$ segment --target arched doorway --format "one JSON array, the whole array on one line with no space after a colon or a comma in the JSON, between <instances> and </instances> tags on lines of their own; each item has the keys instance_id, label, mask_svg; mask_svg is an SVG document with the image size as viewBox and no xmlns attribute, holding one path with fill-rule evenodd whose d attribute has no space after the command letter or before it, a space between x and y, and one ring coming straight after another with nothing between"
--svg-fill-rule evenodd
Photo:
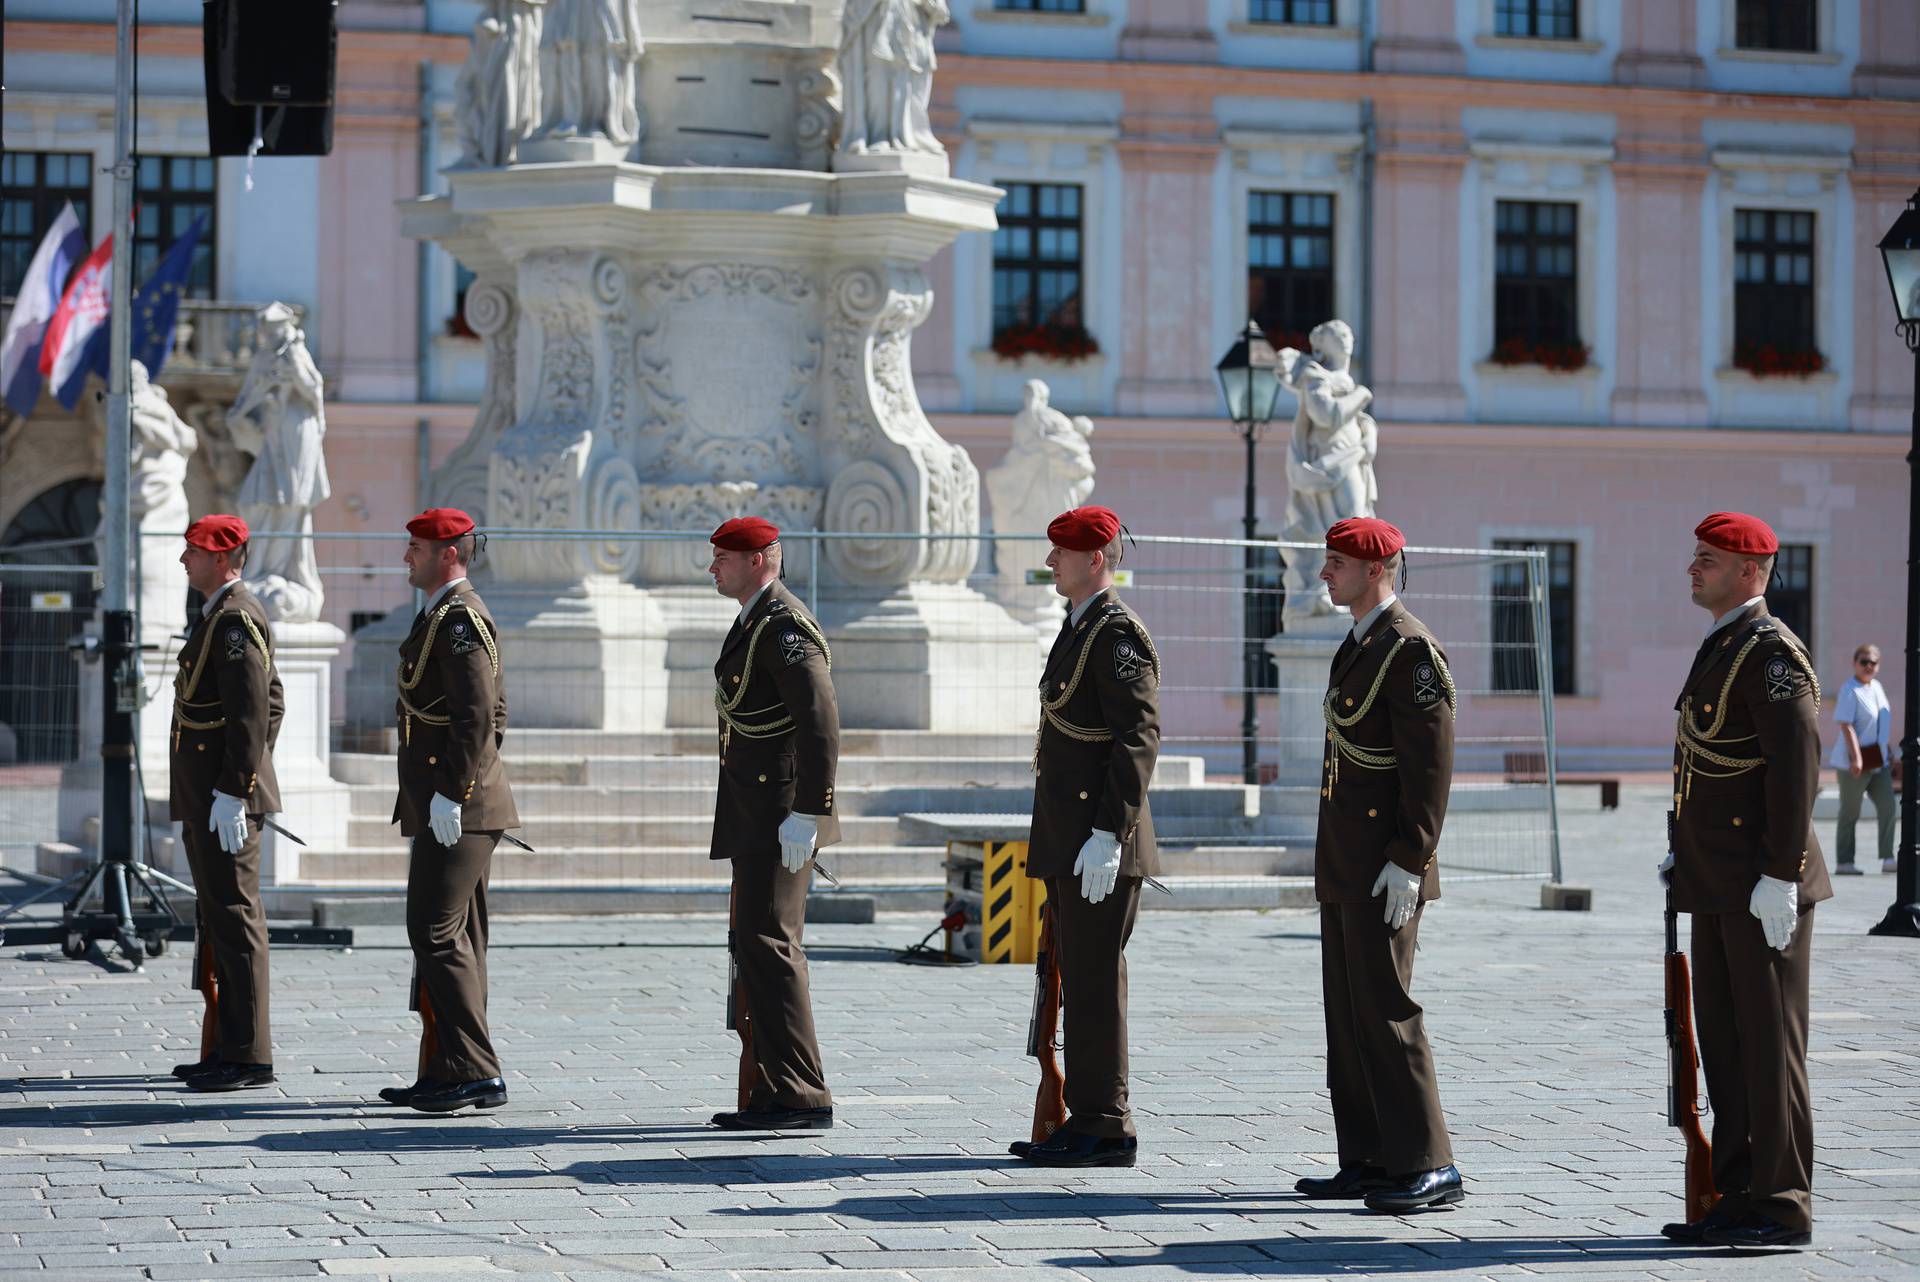
<instances>
[{"instance_id":1,"label":"arched doorway","mask_svg":"<svg viewBox=\"0 0 1920 1282\"><path fill-rule=\"evenodd\" d=\"M18 763L64 763L74 760L79 748L79 670L67 645L84 630L97 602L94 535L99 523L101 482L81 478L54 486L27 504L0 536L0 726L8 727Z\"/></svg>"}]
</instances>

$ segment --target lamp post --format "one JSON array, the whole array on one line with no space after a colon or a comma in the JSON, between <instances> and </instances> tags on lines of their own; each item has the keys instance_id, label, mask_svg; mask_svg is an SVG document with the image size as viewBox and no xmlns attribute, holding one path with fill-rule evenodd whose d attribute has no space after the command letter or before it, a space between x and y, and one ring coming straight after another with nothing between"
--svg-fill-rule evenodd
<instances>
[{"instance_id":1,"label":"lamp post","mask_svg":"<svg viewBox=\"0 0 1920 1282\"><path fill-rule=\"evenodd\" d=\"M1920 856L1915 849L1920 835L1920 695L1920 516L1920 421L1920 207L1920 191L1916 193L1878 246L1895 299L1898 327L1914 359L1915 399L1912 414L1912 439L1907 459L1909 466L1908 549L1905 633L1904 734L1900 745L1903 788L1895 899L1882 920L1870 930L1870 934L1920 938Z\"/></svg>"},{"instance_id":2,"label":"lamp post","mask_svg":"<svg viewBox=\"0 0 1920 1282\"><path fill-rule=\"evenodd\" d=\"M1271 420L1278 393L1277 355L1259 325L1250 318L1235 342L1215 367L1231 420L1244 440L1246 457L1243 536L1249 546L1243 549L1247 605L1243 610L1243 669L1242 752L1244 784L1258 784L1257 753L1257 701L1255 681L1263 638L1253 636L1251 594L1255 567L1253 542L1256 537L1256 444Z\"/></svg>"}]
</instances>

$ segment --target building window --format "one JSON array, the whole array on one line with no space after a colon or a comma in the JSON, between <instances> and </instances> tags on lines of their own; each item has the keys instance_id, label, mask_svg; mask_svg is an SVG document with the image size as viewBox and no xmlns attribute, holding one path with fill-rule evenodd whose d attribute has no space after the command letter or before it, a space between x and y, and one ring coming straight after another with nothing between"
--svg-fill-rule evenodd
<instances>
[{"instance_id":1,"label":"building window","mask_svg":"<svg viewBox=\"0 0 1920 1282\"><path fill-rule=\"evenodd\" d=\"M1335 23L1335 0L1249 0L1249 21L1256 23L1331 26Z\"/></svg>"},{"instance_id":2,"label":"building window","mask_svg":"<svg viewBox=\"0 0 1920 1282\"><path fill-rule=\"evenodd\" d=\"M1248 312L1261 326L1275 346L1307 347L1310 329L1334 316L1333 197L1325 194L1254 192L1249 194L1248 235Z\"/></svg>"},{"instance_id":3,"label":"building window","mask_svg":"<svg viewBox=\"0 0 1920 1282\"><path fill-rule=\"evenodd\" d=\"M999 227L993 238L993 326L996 339L1014 330L1082 331L1082 189L1077 185L1002 181L1006 194L999 207Z\"/></svg>"},{"instance_id":4,"label":"building window","mask_svg":"<svg viewBox=\"0 0 1920 1282\"><path fill-rule=\"evenodd\" d=\"M1496 203L1495 286L1495 350L1507 344L1576 345L1580 343L1577 304L1577 206L1573 203L1502 201Z\"/></svg>"},{"instance_id":5,"label":"building window","mask_svg":"<svg viewBox=\"0 0 1920 1282\"><path fill-rule=\"evenodd\" d=\"M1538 692L1533 606L1528 595L1528 568L1522 559L1496 561L1493 568L1492 606L1493 690L1513 692ZM1495 539L1495 549L1534 550L1546 552L1544 571L1554 694L1569 696L1577 694L1574 639L1576 546L1573 542L1520 539Z\"/></svg>"},{"instance_id":6,"label":"building window","mask_svg":"<svg viewBox=\"0 0 1920 1282\"><path fill-rule=\"evenodd\" d=\"M1736 48L1794 52L1813 52L1817 50L1816 0L1736 0L1736 21L1735 44Z\"/></svg>"},{"instance_id":7,"label":"building window","mask_svg":"<svg viewBox=\"0 0 1920 1282\"><path fill-rule=\"evenodd\" d=\"M1084 0L994 0L993 10L1004 12L1064 13L1085 13Z\"/></svg>"},{"instance_id":8,"label":"building window","mask_svg":"<svg viewBox=\"0 0 1920 1282\"><path fill-rule=\"evenodd\" d=\"M136 169L136 229L133 268L135 287L145 280L175 241L187 231L197 216L206 216L194 254L185 291L187 298L212 299L216 285L214 271L216 232L216 161L208 156L139 156Z\"/></svg>"},{"instance_id":9,"label":"building window","mask_svg":"<svg viewBox=\"0 0 1920 1282\"><path fill-rule=\"evenodd\" d=\"M39 243L65 204L72 202L81 230L91 244L91 153L40 153L9 150L0 155L0 295L16 296Z\"/></svg>"},{"instance_id":10,"label":"building window","mask_svg":"<svg viewBox=\"0 0 1920 1282\"><path fill-rule=\"evenodd\" d=\"M1578 35L1576 0L1495 0L1495 34L1506 37L1574 40Z\"/></svg>"},{"instance_id":11,"label":"building window","mask_svg":"<svg viewBox=\"0 0 1920 1282\"><path fill-rule=\"evenodd\" d=\"M1283 575L1284 567L1278 546L1265 543L1244 548L1246 594L1243 603L1245 635L1251 642L1262 642L1283 632L1282 619L1286 597ZM1264 646L1243 646L1243 685L1252 690L1278 690L1278 673ZM1278 536L1263 532L1261 539L1271 539Z\"/></svg>"},{"instance_id":12,"label":"building window","mask_svg":"<svg viewBox=\"0 0 1920 1282\"><path fill-rule=\"evenodd\" d=\"M1782 543L1776 556L1773 580L1766 592L1768 609L1800 640L1811 658L1813 650L1813 576L1814 550L1811 545Z\"/></svg>"},{"instance_id":13,"label":"building window","mask_svg":"<svg viewBox=\"0 0 1920 1282\"><path fill-rule=\"evenodd\" d=\"M1816 351L1814 283L1814 243L1815 215L1808 211L1734 210L1734 320L1735 364L1758 369L1767 362L1767 349L1772 349L1775 359L1804 356Z\"/></svg>"}]
</instances>

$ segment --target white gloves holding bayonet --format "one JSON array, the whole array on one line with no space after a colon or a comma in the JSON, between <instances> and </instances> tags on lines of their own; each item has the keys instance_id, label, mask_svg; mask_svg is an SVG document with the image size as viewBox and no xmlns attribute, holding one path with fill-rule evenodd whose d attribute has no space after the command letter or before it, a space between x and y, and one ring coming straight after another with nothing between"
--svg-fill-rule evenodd
<instances>
[{"instance_id":1,"label":"white gloves holding bayonet","mask_svg":"<svg viewBox=\"0 0 1920 1282\"><path fill-rule=\"evenodd\" d=\"M1398 931L1410 921L1419 905L1419 893L1423 878L1420 874L1409 872L1389 860L1383 867L1369 894L1378 895L1385 891L1385 905L1383 919L1392 931Z\"/></svg>"},{"instance_id":2,"label":"white gloves holding bayonet","mask_svg":"<svg viewBox=\"0 0 1920 1282\"><path fill-rule=\"evenodd\" d=\"M240 854L249 838L248 823L242 799L214 789L208 830L215 834L224 853L232 855Z\"/></svg>"},{"instance_id":3,"label":"white gloves holding bayonet","mask_svg":"<svg viewBox=\"0 0 1920 1282\"><path fill-rule=\"evenodd\" d=\"M1098 904L1112 892L1117 883L1122 861L1119 839L1115 834L1094 828L1078 853L1072 872L1081 878L1082 897L1090 904Z\"/></svg>"},{"instance_id":4,"label":"white gloves holding bayonet","mask_svg":"<svg viewBox=\"0 0 1920 1282\"><path fill-rule=\"evenodd\" d=\"M1796 883L1761 875L1750 896L1749 911L1761 923L1768 945L1782 952L1788 948L1797 925L1798 911L1798 887Z\"/></svg>"},{"instance_id":5,"label":"white gloves holding bayonet","mask_svg":"<svg viewBox=\"0 0 1920 1282\"><path fill-rule=\"evenodd\" d=\"M792 812L782 822L778 831L783 867L790 873L799 873L813 855L818 826L818 817Z\"/></svg>"},{"instance_id":6,"label":"white gloves holding bayonet","mask_svg":"<svg viewBox=\"0 0 1920 1282\"><path fill-rule=\"evenodd\" d=\"M451 847L460 840L462 832L462 806L436 792L430 798L429 817L429 827L434 837L444 846Z\"/></svg>"},{"instance_id":7,"label":"white gloves holding bayonet","mask_svg":"<svg viewBox=\"0 0 1920 1282\"><path fill-rule=\"evenodd\" d=\"M1662 887L1670 889L1673 883L1672 873L1675 866L1675 854L1669 850L1657 867L1657 876Z\"/></svg>"}]
</instances>

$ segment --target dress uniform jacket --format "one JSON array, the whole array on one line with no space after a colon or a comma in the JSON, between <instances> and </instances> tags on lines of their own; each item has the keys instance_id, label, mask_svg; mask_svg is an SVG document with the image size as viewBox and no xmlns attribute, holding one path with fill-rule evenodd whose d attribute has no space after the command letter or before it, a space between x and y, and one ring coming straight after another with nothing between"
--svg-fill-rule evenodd
<instances>
[{"instance_id":1,"label":"dress uniform jacket","mask_svg":"<svg viewBox=\"0 0 1920 1282\"><path fill-rule=\"evenodd\" d=\"M1675 862L1673 881L1676 909L1692 913L1746 913L1754 885L1761 874L1799 884L1799 901L1804 907L1833 895L1825 860L1813 831L1812 812L1821 774L1818 681L1799 641L1759 603L1710 636L1703 645L1675 707L1679 714L1674 759Z\"/></svg>"},{"instance_id":2,"label":"dress uniform jacket","mask_svg":"<svg viewBox=\"0 0 1920 1282\"><path fill-rule=\"evenodd\" d=\"M400 738L397 761L399 786L393 817L406 837L429 832L430 799L436 792L461 806L464 831L500 831L520 825L499 753L507 725L507 703L495 623L471 585L461 581L432 611L421 613L401 647L396 709Z\"/></svg>"},{"instance_id":3,"label":"dress uniform jacket","mask_svg":"<svg viewBox=\"0 0 1920 1282\"><path fill-rule=\"evenodd\" d=\"M194 621L180 653L177 671L170 782L170 814L190 829L206 830L214 790L243 799L250 815L278 813L280 801L272 757L285 706L281 681L272 664L272 631L262 604L238 581L218 599L218 609Z\"/></svg>"},{"instance_id":4,"label":"dress uniform jacket","mask_svg":"<svg viewBox=\"0 0 1920 1282\"><path fill-rule=\"evenodd\" d=\"M817 845L823 848L840 840L833 802L839 745L837 702L830 675L830 650L818 624L783 584L775 580L758 598L744 622L737 621L726 636L715 672L721 764L710 858L779 858L778 827L793 812L817 817Z\"/></svg>"},{"instance_id":5,"label":"dress uniform jacket","mask_svg":"<svg viewBox=\"0 0 1920 1282\"><path fill-rule=\"evenodd\" d=\"M1759 1213L1795 1231L1810 1230L1814 1140L1806 1057L1814 904L1833 895L1826 863L1812 830L1812 809L1819 782L1818 681L1799 641L1759 602L1703 641L1677 704L1672 883L1675 908L1692 913L1693 995L1703 1070L1713 1107L1713 1174L1724 1214ZM1761 875L1799 884L1799 923L1785 951L1770 946L1748 903Z\"/></svg>"},{"instance_id":6,"label":"dress uniform jacket","mask_svg":"<svg viewBox=\"0 0 1920 1282\"><path fill-rule=\"evenodd\" d=\"M1327 724L1315 864L1316 897L1322 903L1361 903L1374 898L1373 885L1385 860L1422 876L1421 901L1439 897L1436 849L1447 806L1452 772L1455 691L1441 646L1426 628L1396 600L1375 619L1359 642L1345 637L1333 661L1323 712Z\"/></svg>"},{"instance_id":7,"label":"dress uniform jacket","mask_svg":"<svg viewBox=\"0 0 1920 1282\"><path fill-rule=\"evenodd\" d=\"M1087 607L1078 624L1064 628L1052 647L1039 685L1042 713L1036 748L1036 782L1027 869L1029 877L1068 877L1085 841L1095 828L1116 834L1122 844L1121 878L1158 874L1160 869L1148 794L1160 741L1158 702L1159 662L1150 635L1137 617L1110 590Z\"/></svg>"}]
</instances>

